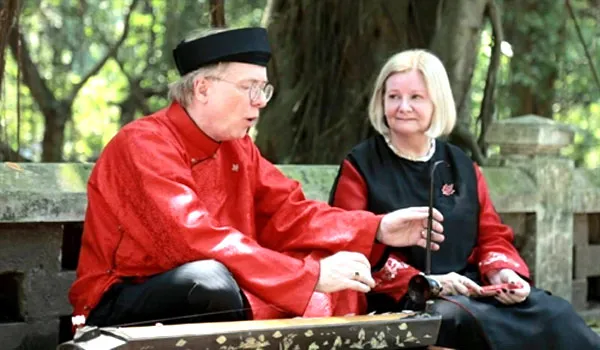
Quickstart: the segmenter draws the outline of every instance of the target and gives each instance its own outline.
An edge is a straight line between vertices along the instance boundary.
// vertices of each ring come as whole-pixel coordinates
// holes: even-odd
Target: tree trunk
[[[43,149],[42,152],[42,162],[59,162],[63,161],[63,152],[65,128],[67,121],[70,117],[72,112],[69,104],[67,107],[64,103],[51,114],[44,114],[45,122],[45,126],[42,144]]]
[[[22,156],[12,149],[8,144],[1,142],[0,143],[0,162],[10,162],[8,161],[17,162],[30,162],[30,160]]]
[[[512,44],[513,56],[510,63],[510,73],[509,82],[504,92],[510,109],[510,116],[517,116],[531,114],[552,118],[553,113],[552,108],[555,94],[554,85],[558,75],[558,63],[565,50],[564,42],[567,16],[562,14],[565,10],[564,2],[552,0],[504,0],[505,11],[504,22],[504,27],[508,29],[506,33],[506,40]]]
[[[18,17],[19,1],[17,0],[0,0],[0,90],[2,87],[4,74],[5,62],[5,56],[6,48],[8,41],[8,36],[13,25],[14,21]]]
[[[257,143],[264,155],[275,163],[339,163],[353,144],[369,135],[371,131],[367,116],[367,107],[375,77],[384,61],[393,53],[408,48],[408,36],[415,32],[407,30],[409,1],[357,0],[346,6],[341,6],[339,1],[325,0],[316,2],[305,0],[274,0],[269,3],[270,15],[269,33],[273,51],[273,58],[269,68],[270,78],[276,87],[276,94],[262,115],[258,130]]]
[[[443,1],[442,16],[439,21],[436,33],[430,49],[443,61],[449,76],[457,109],[457,126],[450,140],[471,153],[472,157],[479,163],[483,162],[484,157],[479,148],[473,134],[469,131],[472,123],[471,104],[470,105],[471,96],[470,91],[474,68],[477,60],[481,33],[487,0],[456,0],[452,1]]]
[[[274,55],[269,67],[270,80],[275,84],[276,94],[261,116],[256,141],[264,156],[276,163],[339,163],[352,146],[373,133],[367,117],[367,108],[375,79],[383,63],[393,54],[409,48],[427,48],[438,54],[448,69],[462,123],[468,126],[459,130],[460,139],[471,141],[468,148],[474,147],[473,156],[481,158],[475,137],[469,131],[470,116],[468,103],[471,80],[476,59],[486,0],[461,0],[457,1],[429,0],[412,1],[360,0],[353,1],[351,6],[341,6],[339,1],[327,0],[315,2],[306,0],[268,0],[264,24],[268,27]]]
[[[133,95],[129,95],[126,99],[119,103],[120,113],[119,124],[121,128],[135,119],[135,115],[137,108],[137,101]]]
[[[225,16],[224,0],[210,0],[209,3],[210,21],[211,28],[215,28],[226,27]]]

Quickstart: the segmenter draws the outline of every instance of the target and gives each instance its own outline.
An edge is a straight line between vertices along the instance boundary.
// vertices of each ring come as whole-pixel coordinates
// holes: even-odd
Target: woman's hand
[[[409,207],[389,213],[382,218],[376,237],[378,241],[386,245],[395,247],[412,246],[416,245],[422,247],[426,247],[426,235],[428,223],[428,207]],[[439,244],[444,241],[442,221],[443,216],[437,209],[433,209],[431,244],[432,250],[439,250]]]
[[[481,286],[480,286],[475,282],[468,278],[454,272],[442,275],[431,275],[428,277],[435,279],[442,287],[441,295],[463,295],[468,297],[475,296],[481,296],[482,294]]]
[[[491,270],[487,275],[491,285],[496,285],[505,284],[505,283],[522,286],[520,288],[512,289],[501,289],[495,296],[495,298],[502,303],[507,305],[524,302],[530,293],[530,287],[529,283],[519,276],[517,273],[510,269]]]

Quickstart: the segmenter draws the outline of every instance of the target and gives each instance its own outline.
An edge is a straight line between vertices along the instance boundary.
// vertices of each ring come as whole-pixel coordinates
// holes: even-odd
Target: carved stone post
[[[537,187],[537,203],[534,214],[535,218],[534,232],[527,233],[535,236],[534,244],[529,248],[535,251],[526,254],[533,257],[528,262],[533,273],[536,286],[547,290],[570,301],[572,296],[573,258],[573,217],[572,188],[574,161],[560,156],[560,150],[573,143],[574,131],[568,126],[549,119],[533,115],[526,115],[497,122],[491,126],[486,136],[486,141],[491,145],[498,145],[501,153],[489,160],[496,165],[517,168],[532,178]]]

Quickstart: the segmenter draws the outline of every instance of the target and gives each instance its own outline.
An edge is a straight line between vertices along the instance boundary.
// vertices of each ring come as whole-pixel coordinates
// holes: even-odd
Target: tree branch
[[[0,162],[6,161],[21,162],[30,162],[32,161],[22,156],[17,152],[12,149],[8,144],[0,142]]]
[[[0,0],[0,88],[2,87],[3,77],[4,77],[5,59],[5,49],[7,45],[8,36],[14,23],[14,19],[18,17],[19,13],[19,0],[10,0],[4,1]]]
[[[27,86],[38,105],[42,114],[47,115],[51,114],[58,102],[37,69],[31,58],[27,44],[18,28],[14,27],[10,32],[9,37],[9,45],[12,53],[15,59],[21,68],[23,80]]]
[[[210,0],[209,2],[210,22],[211,28],[222,28],[226,26],[225,17],[224,0]]]
[[[119,40],[112,45],[108,50],[103,58],[99,60],[96,64],[81,80],[78,84],[75,84],[68,100],[73,101],[79,91],[87,81],[99,71],[104,65],[109,58],[113,56],[118,49],[127,37],[129,31],[130,25],[130,18],[132,14],[134,9],[138,2],[138,0],[132,0],[127,13],[124,20],[124,27],[123,31]]]
[[[480,114],[478,118],[480,122],[481,128],[478,144],[483,154],[486,154],[487,147],[485,141],[485,135],[489,126],[493,119],[496,94],[496,87],[497,75],[500,63],[501,53],[501,44],[504,39],[500,15],[494,0],[488,0],[486,7],[486,13],[490,20],[492,26],[493,38],[493,43],[490,61],[487,74],[484,91],[484,95],[481,104]]]
[[[471,157],[477,164],[481,165],[485,165],[485,157],[478,145],[475,136],[463,125],[459,123],[456,126],[451,135],[456,140],[453,140],[454,143],[461,144],[468,150],[471,152]]]
[[[274,0],[266,0],[265,8],[264,8],[262,16],[260,21],[260,25],[263,27],[268,28],[271,21],[271,18],[273,10]]]
[[[151,97],[158,95],[166,94],[168,90],[167,88],[152,89],[150,88],[141,88],[141,78],[135,78],[128,74],[124,66],[123,61],[122,63],[115,53],[114,58],[118,65],[121,71],[125,76],[130,86],[130,95],[134,97],[133,100],[137,102],[135,107],[139,107],[145,115],[152,113],[146,104],[146,100]],[[128,100],[132,97],[127,97],[126,100]]]
[[[593,60],[584,39],[580,28],[569,0],[565,0],[565,3],[568,10],[569,14],[575,25],[576,31],[578,35],[580,41],[583,47],[591,71],[597,87],[600,92],[600,79],[596,70],[593,63]]]

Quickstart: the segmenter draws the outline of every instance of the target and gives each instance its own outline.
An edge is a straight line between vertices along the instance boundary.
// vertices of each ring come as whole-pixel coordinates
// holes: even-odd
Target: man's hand
[[[442,287],[441,295],[462,295],[470,297],[471,296],[482,296],[482,291],[481,287],[477,283],[466,277],[461,275],[453,272],[447,274],[441,275],[433,275],[427,276],[436,280]]]
[[[369,292],[376,284],[371,275],[369,260],[363,254],[352,252],[346,252],[342,251],[323,259],[320,262],[320,275],[315,290],[319,292],[328,293],[349,289],[365,293]]]
[[[494,270],[487,273],[487,277],[492,285],[498,285],[506,283],[517,285],[521,284],[521,288],[513,289],[503,289],[494,297],[500,302],[507,305],[523,302],[530,294],[530,285],[515,272],[510,269],[501,269],[499,270]]]
[[[376,237],[378,241],[389,246],[397,247],[419,245],[417,246],[426,247],[426,240],[428,212],[428,207],[408,207],[410,208],[400,209],[393,212],[389,213],[383,217],[379,226]],[[432,241],[431,246],[433,250],[439,250],[439,243],[443,242],[444,238],[442,234],[443,230],[442,222],[444,217],[435,207],[433,210],[432,233],[431,237]]]

